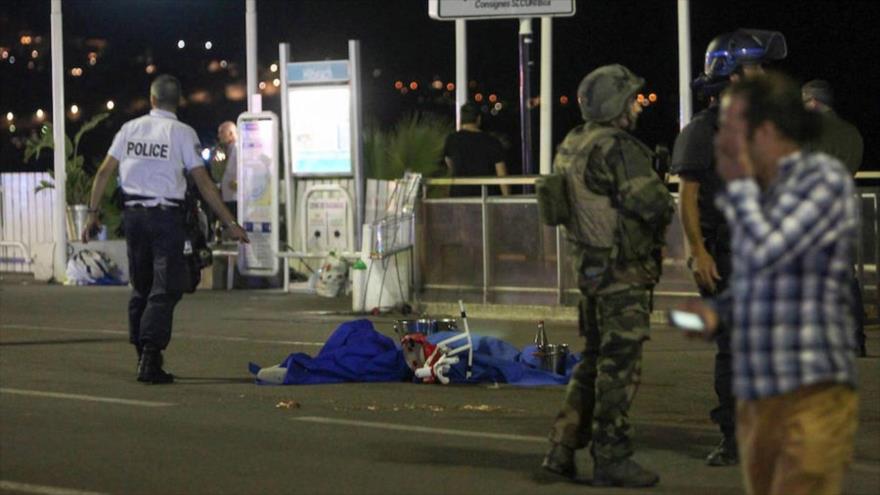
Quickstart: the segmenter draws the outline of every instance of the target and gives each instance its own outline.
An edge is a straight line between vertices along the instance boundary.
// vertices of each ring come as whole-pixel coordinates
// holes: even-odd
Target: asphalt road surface
[[[136,356],[126,337],[126,288],[48,286],[9,281],[0,284],[0,493],[35,493],[53,495],[124,494],[457,493],[506,494],[628,493],[548,480],[537,469],[547,445],[545,436],[563,396],[564,387],[517,388],[505,385],[444,386],[394,383],[305,386],[256,386],[246,368],[250,360],[265,366],[276,364],[292,352],[315,353],[338,324],[354,317],[339,313],[347,302],[266,291],[202,292],[186,297],[177,309],[174,336],[166,356],[166,368],[179,378],[170,386],[148,386],[135,382]],[[712,385],[713,346],[686,340],[669,328],[657,327],[645,348],[644,379],[631,413],[636,429],[636,460],[660,472],[661,482],[651,494],[742,494],[739,468],[708,468],[702,460],[720,438],[707,413],[714,404]],[[846,478],[845,494],[880,494],[880,331],[869,331],[869,358],[859,360],[861,409],[855,461]],[[471,330],[522,346],[534,339],[533,323],[471,319]],[[549,340],[581,348],[572,323],[546,323]],[[372,318],[378,329],[392,336],[392,317]],[[578,457],[581,474],[590,477],[589,455]]]

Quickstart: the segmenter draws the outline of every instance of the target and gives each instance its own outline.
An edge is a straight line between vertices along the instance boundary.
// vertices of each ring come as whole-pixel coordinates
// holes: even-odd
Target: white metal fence
[[[49,243],[53,241],[52,224],[54,197],[51,191],[35,192],[35,188],[39,185],[41,180],[51,180],[49,173],[2,173],[0,177],[0,241],[5,241],[0,246],[0,272],[33,272],[33,267],[20,247],[4,244],[14,242],[24,244],[31,253],[37,243]]]

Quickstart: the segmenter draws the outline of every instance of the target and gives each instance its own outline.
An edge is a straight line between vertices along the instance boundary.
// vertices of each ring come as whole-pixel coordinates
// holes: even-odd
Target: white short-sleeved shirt
[[[154,200],[133,200],[126,203],[153,206],[160,204],[173,205],[168,199],[183,200],[185,195],[186,187],[184,172],[205,165],[199,153],[199,140],[193,128],[179,121],[174,113],[154,108],[149,114],[132,120],[124,124],[113,140],[108,154],[119,161],[119,176],[124,193],[155,198]]]

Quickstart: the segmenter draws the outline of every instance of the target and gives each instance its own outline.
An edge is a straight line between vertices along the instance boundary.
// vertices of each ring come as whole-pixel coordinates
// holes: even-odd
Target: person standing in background
[[[479,107],[471,103],[466,103],[461,108],[461,129],[449,135],[445,142],[443,151],[446,165],[451,171],[453,177],[478,177],[495,176],[502,177],[507,175],[507,171],[501,143],[493,136],[481,130],[482,119]],[[452,186],[450,195],[454,197],[471,196],[481,196],[481,186]],[[510,194],[510,185],[501,185],[500,189],[501,193],[506,196]],[[498,189],[489,187],[490,194]]]
[[[863,137],[855,126],[841,118],[833,109],[834,101],[833,89],[827,81],[816,79],[803,84],[801,91],[803,102],[806,108],[819,114],[821,124],[819,137],[804,147],[809,150],[821,151],[838,158],[847,168],[854,178],[862,164],[864,149]],[[853,293],[853,309],[855,318],[856,352],[859,357],[867,357],[866,338],[864,327],[866,316],[864,310],[861,286],[854,270],[851,285]]]

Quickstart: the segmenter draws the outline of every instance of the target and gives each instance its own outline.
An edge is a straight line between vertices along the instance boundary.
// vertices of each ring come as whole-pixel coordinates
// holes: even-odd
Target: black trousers
[[[735,432],[735,410],[736,404],[732,389],[733,371],[733,364],[731,346],[731,331],[728,322],[720,322],[715,341],[717,349],[715,358],[714,377],[714,387],[718,400],[718,405],[710,413],[711,420],[717,424],[725,437],[734,438]],[[710,255],[714,258],[718,272],[721,278],[716,284],[717,294],[727,289],[731,273],[731,254],[729,245],[712,240],[706,238],[705,245]],[[701,295],[706,298],[715,295],[701,290]]]
[[[137,346],[151,345],[160,349],[166,349],[171,337],[173,312],[177,302],[181,299],[186,267],[183,254],[185,233],[183,211],[179,208],[156,207],[152,208],[126,208],[124,212],[124,223],[131,284],[133,288],[129,304],[129,326],[130,342]]]
[[[854,316],[856,345],[860,348],[864,348],[866,344],[866,336],[864,328],[866,317],[864,309],[864,305],[860,283],[858,279],[858,273],[854,267],[851,283],[851,289],[854,309],[853,307]]]

